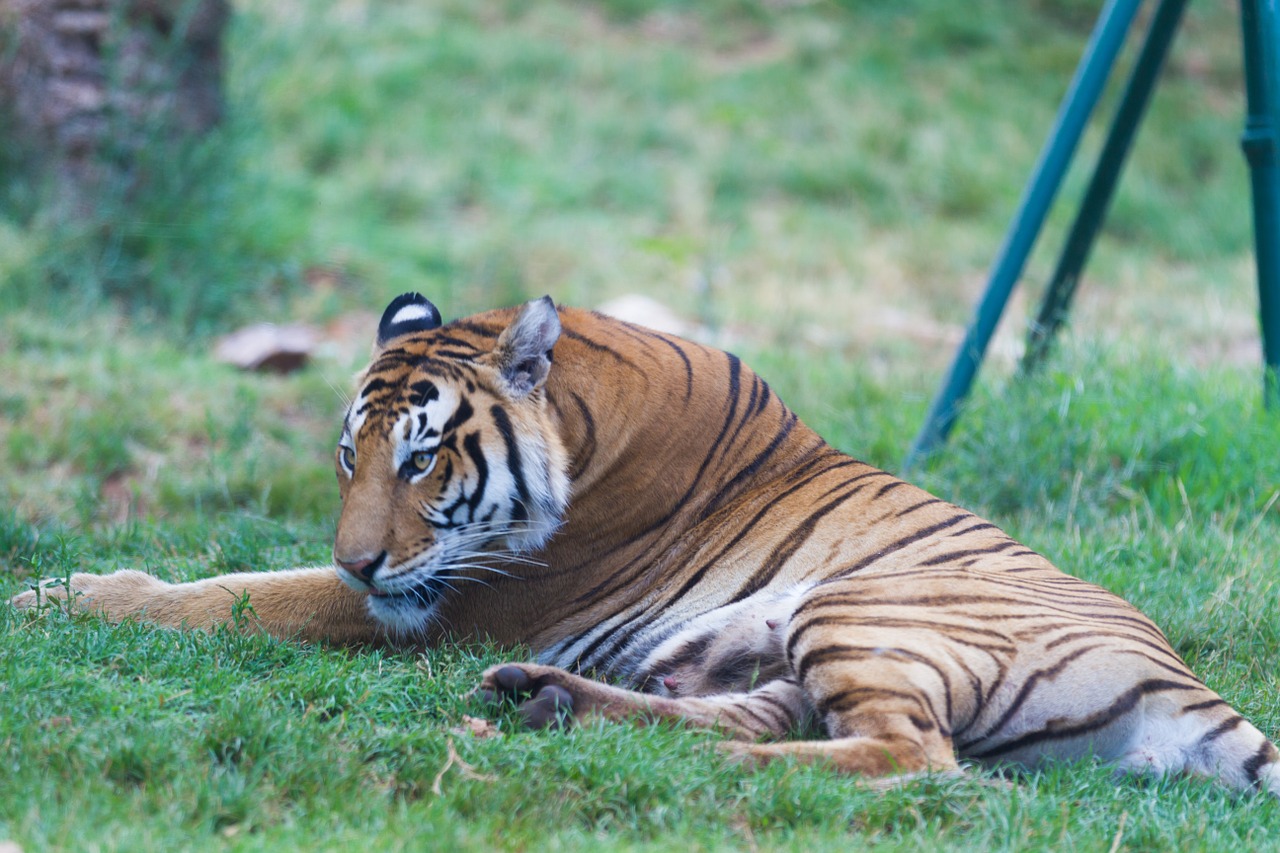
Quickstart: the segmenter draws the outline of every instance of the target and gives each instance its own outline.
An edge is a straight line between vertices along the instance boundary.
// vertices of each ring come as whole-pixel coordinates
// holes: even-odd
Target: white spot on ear
[[[431,312],[430,305],[419,303],[417,304],[408,304],[398,310],[391,320],[389,325],[420,320],[431,317]]]

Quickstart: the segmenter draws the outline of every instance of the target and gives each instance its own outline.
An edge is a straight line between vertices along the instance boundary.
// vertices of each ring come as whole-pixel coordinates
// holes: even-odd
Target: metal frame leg
[[[1241,143],[1250,168],[1254,217],[1255,251],[1258,279],[1264,362],[1264,398],[1269,408],[1280,407],[1280,250],[1280,169],[1277,152],[1280,129],[1280,84],[1277,48],[1280,31],[1275,0],[1241,0],[1245,77],[1248,115]]]
[[[967,395],[991,337],[1063,179],[1087,120],[1095,107],[1141,0],[1109,0],[1100,16],[1024,194],[993,269],[975,317],[957,353],[948,376],[908,454],[903,468],[911,469],[945,440],[956,419],[959,402]]]
[[[1093,174],[1050,280],[1037,318],[1030,326],[1026,350],[1021,363],[1022,373],[1031,373],[1048,353],[1054,334],[1065,320],[1081,274],[1104,219],[1124,164],[1186,6],[1186,0],[1161,0],[1130,76]]]

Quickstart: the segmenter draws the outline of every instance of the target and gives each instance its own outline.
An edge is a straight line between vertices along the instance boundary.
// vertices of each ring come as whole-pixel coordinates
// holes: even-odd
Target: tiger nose
[[[348,561],[335,556],[335,562],[344,569],[365,582],[371,582],[375,573],[385,561],[388,552],[384,551],[374,557]]]

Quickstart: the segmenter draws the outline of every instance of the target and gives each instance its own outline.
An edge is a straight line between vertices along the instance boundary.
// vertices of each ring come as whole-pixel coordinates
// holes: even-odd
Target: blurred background
[[[236,0],[214,24],[156,1],[102,5],[115,28],[150,23],[164,45],[209,51],[195,27],[216,24],[221,100],[179,134],[141,122],[157,105],[105,100],[106,123],[86,146],[102,162],[88,192],[68,190],[56,147],[11,131],[0,146],[0,499],[7,506],[10,558],[45,530],[98,531],[142,518],[205,519],[224,511],[327,521],[336,505],[329,459],[343,400],[387,300],[408,289],[423,292],[451,318],[549,293],[559,302],[591,307],[659,303],[662,323],[745,356],[802,415],[842,448],[894,470],[951,358],[1101,5],[1093,0],[838,2],[795,0],[607,0],[603,2],[440,2]],[[1008,381],[1026,327],[1096,153],[1105,121],[1095,121],[999,333],[956,447],[985,473],[969,487],[952,461],[926,475],[934,487],[995,511],[1067,501],[1079,470],[1107,497],[1152,489],[1140,471],[1169,472],[1170,460],[1142,455],[1257,412],[1260,360],[1247,171],[1238,145],[1244,114],[1238,7],[1224,0],[1191,3],[1081,288],[1069,330],[1046,376],[1028,385]],[[212,357],[218,337],[250,321],[309,324],[318,335],[309,365],[290,376],[243,374]],[[21,18],[33,5],[7,0],[0,13],[9,55],[22,50]],[[129,55],[107,28],[91,43]],[[21,93],[10,91],[5,105],[11,130]],[[1108,119],[1118,93],[1113,84],[1097,115]],[[1135,419],[1156,426],[1157,438],[1135,436]],[[1120,83],[1135,51],[1130,44],[1114,77]],[[1178,503],[1175,477],[1161,487]],[[180,11],[161,27],[165,5]]]

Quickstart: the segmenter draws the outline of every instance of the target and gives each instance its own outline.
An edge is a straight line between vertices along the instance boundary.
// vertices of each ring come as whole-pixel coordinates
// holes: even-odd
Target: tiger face
[[[343,505],[332,552],[339,576],[349,587],[368,594],[370,614],[395,632],[417,633],[430,623],[440,598],[451,588],[495,567],[499,559],[538,549],[546,543],[561,521],[569,496],[566,453],[558,438],[543,390],[561,324],[549,297],[526,304],[506,328],[441,327],[439,312],[422,296],[408,293],[394,301],[383,315],[371,365],[359,379],[359,390],[345,416],[334,460]]]

